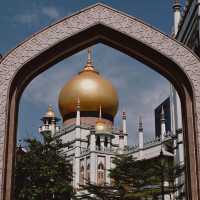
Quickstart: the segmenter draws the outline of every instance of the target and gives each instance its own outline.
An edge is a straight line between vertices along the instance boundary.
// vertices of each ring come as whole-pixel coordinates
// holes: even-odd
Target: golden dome
[[[55,118],[55,112],[53,110],[51,105],[48,106],[48,110],[45,114],[44,117],[51,118]]]
[[[83,70],[76,75],[70,80],[65,84],[60,93],[59,98],[59,106],[60,112],[63,118],[71,113],[75,113],[77,109],[77,100],[79,97],[80,103],[80,111],[93,112],[97,112],[98,114],[100,104],[102,109],[102,113],[114,117],[117,112],[118,106],[118,96],[116,90],[111,83],[111,82],[103,78],[94,68],[92,64],[91,57],[91,50],[88,50],[88,60],[86,65]]]
[[[96,123],[95,128],[96,132],[104,132],[108,131],[108,127],[107,127],[106,123],[101,120],[98,120]]]

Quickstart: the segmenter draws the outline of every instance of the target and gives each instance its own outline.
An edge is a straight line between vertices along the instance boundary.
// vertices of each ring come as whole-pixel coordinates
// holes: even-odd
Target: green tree
[[[24,153],[17,151],[16,155],[15,178],[15,192],[14,190],[15,199],[20,200],[49,200],[53,199],[60,200],[64,200],[71,199],[73,193],[73,189],[71,185],[72,177],[72,168],[71,164],[67,160],[63,152],[63,146],[60,140],[51,137],[49,135],[45,137],[45,142],[43,143],[34,139],[30,139],[26,140],[27,147],[27,151]]]
[[[82,190],[83,188],[84,190],[85,191],[80,194],[76,195],[76,200],[110,200],[120,200],[122,195],[120,192],[124,192],[120,190],[121,189],[114,186],[108,185],[98,185],[91,183],[88,182],[86,185],[82,186]]]
[[[151,167],[153,170],[153,172],[158,179],[160,187],[160,189],[157,193],[157,196],[161,196],[163,200],[164,199],[164,195],[168,194],[170,199],[182,199],[181,195],[182,196],[184,194],[180,194],[180,198],[179,196],[176,196],[175,198],[175,191],[176,193],[179,189],[179,194],[181,188],[179,187],[183,187],[183,185],[181,186],[176,185],[175,181],[178,177],[183,176],[184,171],[184,167],[180,165],[175,164],[175,163],[172,157],[163,155],[162,151],[160,155],[161,156],[156,157],[153,159],[149,160],[150,164],[151,162]],[[147,160],[144,162],[148,162],[149,161]]]
[[[153,163],[148,160],[137,160],[130,156],[122,155],[124,156],[119,156],[115,158],[113,162],[115,166],[115,168],[111,169],[110,172],[110,176],[114,181],[115,186],[117,186],[121,188],[124,192],[122,193],[123,195],[121,199],[132,200],[138,200],[142,198],[149,198],[154,197],[157,193],[159,189],[158,187],[157,187],[159,183],[159,179],[156,175],[155,177],[154,168],[153,169],[152,164]]]

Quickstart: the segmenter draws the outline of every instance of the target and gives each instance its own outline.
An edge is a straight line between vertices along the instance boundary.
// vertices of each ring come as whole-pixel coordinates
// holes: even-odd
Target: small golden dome
[[[55,112],[53,110],[51,105],[48,106],[48,110],[45,114],[44,117],[51,118],[55,118]]]
[[[98,119],[95,126],[95,130],[98,134],[98,132],[103,133],[110,132],[110,130],[106,123],[104,121],[100,119]]]
[[[93,112],[97,112],[98,114],[100,104],[102,109],[102,113],[114,117],[117,112],[118,106],[118,96],[116,90],[111,83],[111,82],[103,78],[94,68],[92,64],[91,57],[91,49],[88,52],[88,60],[86,65],[82,71],[66,83],[62,89],[59,96],[59,106],[60,112],[63,118],[71,113],[75,113],[77,109],[77,98],[81,99],[80,100],[80,111]]]
[[[101,106],[100,104],[99,113],[99,118],[96,122],[95,128],[96,132],[102,132],[100,133],[107,132],[108,131],[108,127],[104,121],[102,119],[102,111]]]
[[[108,128],[104,122],[100,120],[99,119],[96,123],[95,130],[98,132],[104,132],[109,130],[107,130]]]

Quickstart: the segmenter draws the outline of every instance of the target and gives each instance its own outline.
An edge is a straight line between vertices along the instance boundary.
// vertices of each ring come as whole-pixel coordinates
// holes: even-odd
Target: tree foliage
[[[72,168],[71,164],[67,160],[64,154],[62,149],[62,145],[61,141],[50,136],[46,136],[44,144],[34,139],[30,139],[26,140],[27,147],[27,151],[23,153],[21,149],[16,154],[15,179],[15,192],[14,190],[15,199],[20,200],[48,200],[55,199],[57,200],[70,199],[73,194],[73,189],[71,185],[72,177]]]

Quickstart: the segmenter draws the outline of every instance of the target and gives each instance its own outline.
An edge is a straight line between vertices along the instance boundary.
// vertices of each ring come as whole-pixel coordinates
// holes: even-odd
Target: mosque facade
[[[170,157],[178,162],[179,156],[175,155],[180,151],[170,151],[169,149],[178,148],[176,140],[174,140],[176,133],[172,129],[167,131],[166,126],[165,111],[166,113],[165,107],[162,106],[160,114],[160,136],[153,139],[147,142],[144,141],[144,135],[142,118],[139,116],[138,125],[138,129],[136,133],[138,136],[138,144],[133,146],[128,146],[128,134],[132,134],[133,130],[127,130],[126,123],[127,119],[125,111],[121,113],[121,123],[120,127],[114,127],[114,119],[118,109],[119,101],[117,91],[110,81],[106,80],[95,68],[92,61],[91,49],[89,47],[87,62],[82,71],[81,71],[65,84],[60,93],[59,98],[59,108],[63,122],[61,127],[56,123],[60,120],[56,116],[51,106],[49,106],[48,110],[42,118],[42,124],[38,131],[43,135],[50,132],[54,136],[59,137],[62,141],[64,145],[64,150],[73,167],[73,185],[75,189],[80,190],[80,185],[84,185],[88,181],[99,185],[104,184],[111,184],[112,181],[109,176],[109,170],[114,167],[112,160],[119,154],[128,154],[139,160],[144,159],[150,159],[161,156],[160,155],[162,151],[164,156]],[[174,99],[170,98],[171,102]]]

